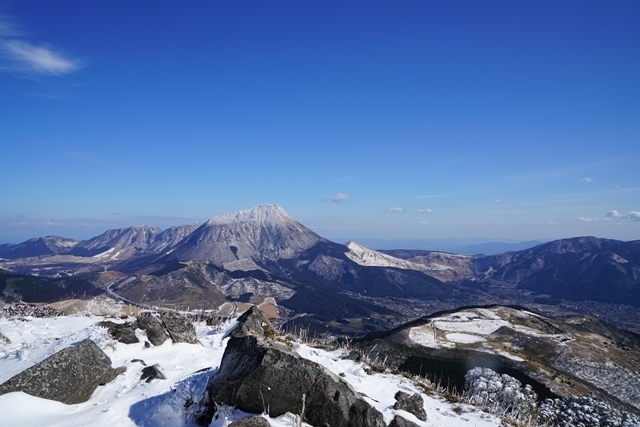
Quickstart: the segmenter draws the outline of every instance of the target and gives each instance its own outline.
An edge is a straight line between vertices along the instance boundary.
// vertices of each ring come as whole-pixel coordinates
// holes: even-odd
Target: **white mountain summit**
[[[173,252],[178,259],[200,262],[212,262],[218,266],[244,259],[251,259],[255,261],[271,261],[276,262],[280,259],[289,259],[325,240],[313,232],[292,219],[280,206],[265,204],[246,210],[215,216],[198,228],[179,244]]]

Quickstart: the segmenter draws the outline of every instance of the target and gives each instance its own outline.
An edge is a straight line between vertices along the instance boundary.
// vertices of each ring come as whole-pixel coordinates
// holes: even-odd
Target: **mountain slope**
[[[526,277],[518,282],[518,287],[563,298],[574,299],[589,299],[608,302],[640,305],[640,241],[633,242],[619,242],[603,250],[593,253],[589,252],[584,254],[576,262],[560,263],[549,263],[542,269]]]
[[[87,257],[99,256],[112,259],[119,257],[123,258],[147,252],[154,242],[156,237],[163,231],[155,226],[142,225],[118,229],[109,230],[100,235],[85,241],[80,242],[72,249],[65,254]]]
[[[15,259],[55,254],[68,251],[79,243],[77,241],[57,236],[47,236],[45,237],[33,238],[21,243],[13,245],[9,244],[0,245],[0,258],[11,259]]]
[[[200,262],[211,262],[219,266],[242,259],[251,259],[259,264],[266,261],[276,262],[281,259],[289,259],[294,257],[299,253],[325,240],[310,230],[295,221],[279,206],[265,204],[254,208],[214,217],[198,228],[176,247],[173,252],[178,260],[186,260]]]
[[[532,385],[539,396],[568,395],[596,396],[617,407],[639,413],[640,407],[640,335],[618,329],[604,322],[585,316],[557,319],[545,317],[520,307],[485,306],[481,307],[469,307],[433,314],[385,333],[372,333],[361,340],[362,352],[371,351],[369,356],[392,361],[392,366],[416,374],[446,374],[450,382],[460,389],[469,365],[490,367],[498,372],[506,373]]]
[[[52,279],[44,278],[28,275],[17,274],[0,269],[0,301],[9,302],[52,302],[77,297],[83,297],[100,295],[103,291],[95,287],[88,277],[82,277],[62,279]]]
[[[372,250],[354,241],[349,241],[346,246],[349,250],[346,254],[347,257],[358,264],[365,266],[380,267],[390,267],[415,270],[421,271],[425,266],[413,263],[409,261],[392,256],[379,251]]]
[[[165,251],[171,250],[186,237],[196,230],[200,226],[199,222],[194,224],[190,224],[170,227],[156,235],[152,244],[148,247],[146,251],[153,254],[159,254]]]

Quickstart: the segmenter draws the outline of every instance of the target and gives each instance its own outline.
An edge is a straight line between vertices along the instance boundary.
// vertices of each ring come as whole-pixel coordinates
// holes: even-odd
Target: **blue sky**
[[[110,228],[146,223],[162,227],[204,220],[214,215],[268,203],[277,204],[319,234],[331,238],[429,239],[433,238],[548,239],[585,235],[631,240],[640,238],[640,2],[598,2],[274,1],[160,2],[138,1],[36,1],[0,0],[0,138],[2,158],[0,197],[0,242],[14,242],[49,234],[85,239]]]

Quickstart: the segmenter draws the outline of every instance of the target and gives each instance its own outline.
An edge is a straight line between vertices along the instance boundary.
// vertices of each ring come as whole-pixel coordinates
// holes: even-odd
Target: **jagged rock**
[[[162,344],[169,338],[164,329],[160,321],[155,317],[153,313],[149,312],[142,312],[137,318],[137,322],[139,327],[145,331],[149,340],[152,344],[157,346]]]
[[[270,427],[269,422],[265,418],[258,416],[250,416],[243,418],[230,423],[228,427]]]
[[[283,344],[268,338],[273,328],[265,319],[264,315],[256,306],[240,317],[238,327],[233,331],[224,353],[218,373],[213,377],[208,386],[208,390],[210,398],[208,416],[200,420],[205,424],[209,423],[215,407],[214,402],[228,404],[250,413],[268,413],[272,418],[288,412],[302,415],[304,420],[313,426],[350,427],[385,427],[382,414],[368,404],[352,389],[350,385],[318,364],[300,357]]]
[[[389,427],[419,427],[417,424],[404,418],[400,416],[396,415],[392,421],[389,425]]]
[[[101,321],[96,325],[106,327],[111,337],[118,341],[127,344],[139,343],[138,337],[134,334],[137,327],[137,322],[117,323],[110,321]]]
[[[198,343],[198,341],[195,328],[192,322],[178,313],[173,311],[164,311],[159,314],[167,333],[173,341],[175,343],[183,342],[193,344]]]
[[[92,341],[88,339],[75,346],[66,348],[56,353],[39,363],[16,375],[0,385],[0,395],[11,392],[20,391],[38,397],[57,401],[68,404],[73,404],[87,401],[98,385],[106,383],[115,377],[110,358]]]
[[[166,379],[166,378],[159,369],[160,368],[156,365],[151,365],[153,366],[148,366],[144,368],[143,368],[140,380],[146,380],[146,382],[149,382],[155,379]]]
[[[394,405],[394,409],[399,410],[404,410],[416,416],[419,420],[423,421],[427,421],[427,415],[424,409],[424,403],[423,399],[420,394],[416,393],[412,395],[410,395],[399,390],[395,395],[396,402]]]
[[[256,306],[252,306],[238,318],[238,326],[229,334],[233,337],[238,337],[250,335],[262,338],[274,338],[276,334],[276,331],[270,323],[266,315]]]

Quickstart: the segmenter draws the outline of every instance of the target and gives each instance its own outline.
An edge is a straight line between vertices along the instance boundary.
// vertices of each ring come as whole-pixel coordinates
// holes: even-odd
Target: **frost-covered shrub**
[[[598,401],[587,397],[576,397],[572,396],[564,400],[558,399],[546,399],[540,406],[540,421],[545,424],[549,425],[565,427],[635,427],[640,426],[640,419],[636,416],[632,414],[620,411],[603,402]]]
[[[0,308],[0,315],[8,318],[21,317],[32,317],[36,318],[51,317],[64,316],[63,312],[54,309],[47,305],[38,306],[34,304],[22,303],[17,303]]]
[[[465,376],[465,388],[464,397],[471,403],[487,407],[493,412],[504,416],[518,422],[528,422],[537,417],[537,396],[529,384],[523,387],[518,380],[505,374],[501,375],[488,368],[477,367],[467,372]]]

